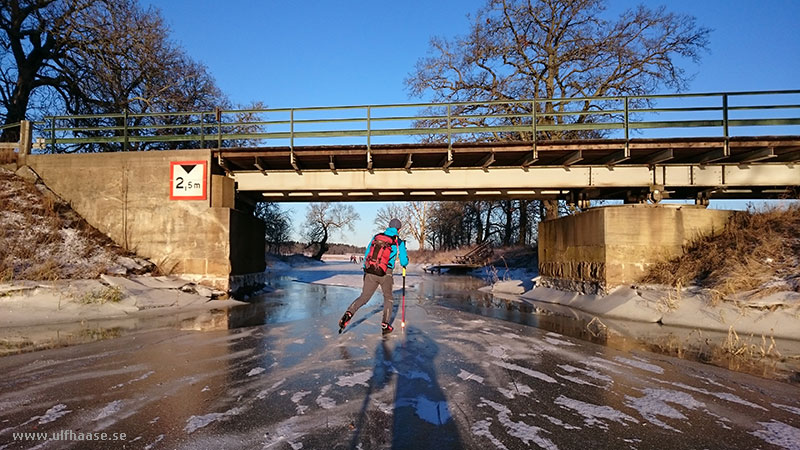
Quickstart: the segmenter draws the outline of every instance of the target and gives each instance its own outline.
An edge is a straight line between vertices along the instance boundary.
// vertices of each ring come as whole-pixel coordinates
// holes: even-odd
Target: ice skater
[[[398,236],[402,223],[396,217],[389,221],[388,228],[382,233],[376,234],[371,240],[365,252],[362,268],[365,272],[362,291],[359,297],[355,299],[345,312],[339,322],[339,334],[343,331],[358,309],[368,302],[377,288],[381,287],[384,298],[383,316],[381,325],[383,334],[389,333],[394,330],[391,324],[391,315],[393,303],[392,290],[393,279],[392,274],[395,261],[398,257],[401,265],[405,269],[409,262],[406,250],[406,243]]]

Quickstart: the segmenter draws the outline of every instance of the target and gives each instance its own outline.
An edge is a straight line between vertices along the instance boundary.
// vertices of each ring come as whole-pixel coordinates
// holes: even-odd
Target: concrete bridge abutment
[[[92,225],[124,248],[151,260],[164,272],[179,275],[222,290],[231,291],[258,283],[265,269],[264,246],[264,223],[248,213],[235,209],[235,182],[215,168],[210,149],[89,154],[26,155],[24,162],[42,179],[46,186],[70,204],[72,208]],[[190,184],[193,190],[186,195],[176,191],[175,170],[182,170],[181,163],[194,174]]]
[[[721,232],[732,212],[725,210],[712,210],[701,206],[666,204],[653,205],[645,204],[629,204],[593,208],[578,214],[544,221],[539,226],[539,273],[543,278],[556,287],[579,290],[592,293],[603,292],[616,286],[639,282],[650,267],[661,260],[678,256],[682,253],[683,246],[698,237]]]

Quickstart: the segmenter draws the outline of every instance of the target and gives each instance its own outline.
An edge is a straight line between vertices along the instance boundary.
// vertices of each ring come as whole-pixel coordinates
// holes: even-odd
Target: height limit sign
[[[174,161],[170,163],[171,165],[171,181],[170,200],[205,200],[207,197],[207,161]]]

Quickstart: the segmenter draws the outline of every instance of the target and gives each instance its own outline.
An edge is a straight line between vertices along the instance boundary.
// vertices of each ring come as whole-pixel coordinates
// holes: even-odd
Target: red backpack
[[[374,236],[370,246],[370,250],[365,262],[365,272],[379,276],[385,275],[387,271],[390,258],[392,251],[392,245],[397,245],[397,237],[389,236],[381,233]]]

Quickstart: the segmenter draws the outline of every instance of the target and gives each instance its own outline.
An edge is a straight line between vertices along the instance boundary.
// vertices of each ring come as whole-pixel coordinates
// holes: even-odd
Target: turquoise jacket
[[[407,266],[409,262],[406,250],[406,245],[404,240],[398,239],[398,245],[392,245],[390,257],[388,264],[388,268],[393,269],[395,260],[399,255],[400,263],[403,267]],[[387,228],[383,234],[394,237],[398,235],[398,230],[395,228]],[[372,240],[371,238],[365,252],[365,261],[368,259],[371,248]],[[366,266],[362,265],[362,270]]]

